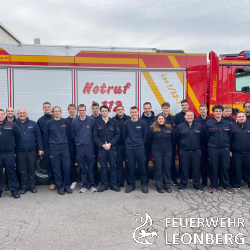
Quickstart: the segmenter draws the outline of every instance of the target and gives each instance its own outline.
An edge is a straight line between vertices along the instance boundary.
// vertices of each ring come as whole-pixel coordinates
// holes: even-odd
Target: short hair
[[[151,103],[150,102],[146,102],[143,104],[143,108],[145,105],[150,105],[152,107]]]
[[[43,108],[45,104],[47,104],[51,106],[51,103],[49,102],[44,102],[43,104]]]
[[[216,111],[214,110],[217,109],[222,109],[220,110],[224,111],[224,108],[222,104],[215,104],[212,108],[212,112]]]
[[[243,107],[244,109],[246,104],[250,104],[250,102],[246,102],[243,104]]]
[[[4,112],[5,115],[5,111],[2,109],[0,109],[0,111]]]
[[[187,112],[190,112],[194,114],[194,111],[192,110],[187,110],[185,114],[185,116]]]
[[[83,104],[79,104],[78,107],[78,111],[79,109],[79,108],[83,108],[84,107],[86,111],[86,106]]]
[[[52,110],[53,113],[55,108],[59,108],[61,112],[62,112],[61,108],[58,106],[54,106]]]
[[[123,105],[119,105],[115,108],[118,109],[120,107],[122,107],[124,110],[124,106]]]
[[[189,103],[187,99],[183,99],[181,102],[181,104],[185,103]]]
[[[166,107],[164,106],[169,107],[170,107],[170,103],[166,102],[165,102],[161,104],[161,108]]]
[[[68,111],[70,107],[72,107],[76,109],[76,105],[74,104],[69,104],[68,107]]]
[[[107,109],[109,112],[109,107],[107,105],[103,105],[100,107],[100,111],[103,109]]]
[[[231,106],[227,105],[225,105],[224,107],[224,111],[226,109],[231,109]]]
[[[246,116],[245,112],[242,111],[238,111],[240,112],[237,112],[236,116],[241,113],[242,113]]]
[[[99,108],[99,103],[95,102],[93,102],[91,106],[91,107],[98,106]]]
[[[7,113],[7,109],[12,108],[14,111],[14,108],[12,107],[7,107],[6,110]]]
[[[203,104],[202,103],[199,107],[199,110],[202,106],[203,107],[207,108],[207,105]]]
[[[129,109],[132,110],[137,110],[139,109],[135,106],[133,106]]]

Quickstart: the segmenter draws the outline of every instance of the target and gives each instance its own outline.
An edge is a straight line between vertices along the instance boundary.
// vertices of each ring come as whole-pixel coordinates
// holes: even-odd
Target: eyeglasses
[[[21,112],[17,114],[23,115],[21,114],[26,114],[26,112]]]

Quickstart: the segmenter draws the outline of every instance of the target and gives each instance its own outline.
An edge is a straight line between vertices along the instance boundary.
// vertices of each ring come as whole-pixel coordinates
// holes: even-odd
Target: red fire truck
[[[180,101],[185,98],[189,101],[190,108],[198,115],[199,104],[207,104],[210,113],[214,104],[219,103],[232,106],[234,115],[239,110],[243,109],[242,104],[250,99],[250,52],[246,51],[233,55],[222,55],[218,56],[213,52],[209,52],[209,58],[204,54],[183,53],[185,51],[168,51],[152,49],[124,48],[102,48],[59,46],[25,45],[14,45],[0,44],[0,108],[11,106],[16,110],[20,108],[25,108],[30,119],[37,120],[42,114],[42,103],[48,101],[62,108],[64,117],[68,116],[67,109],[68,104],[73,103],[77,105],[83,102],[87,107],[87,113],[91,114],[91,103],[95,101],[109,106],[111,111],[110,117],[116,112],[116,106],[122,104],[128,114],[130,106],[137,105],[141,114],[143,102],[150,101],[154,110],[158,114],[161,110],[160,105],[167,100],[171,105],[171,113],[175,114],[180,111]]]

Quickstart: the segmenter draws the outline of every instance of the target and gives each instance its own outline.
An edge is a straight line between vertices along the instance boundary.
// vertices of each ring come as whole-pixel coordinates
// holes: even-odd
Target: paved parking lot
[[[147,249],[232,249],[250,249],[249,235],[250,229],[249,219],[250,215],[250,190],[244,187],[234,195],[219,191],[214,194],[195,192],[190,182],[188,189],[180,193],[174,188],[171,194],[159,194],[155,189],[152,179],[149,185],[149,194],[142,194],[139,182],[135,191],[129,194],[124,194],[125,186],[120,193],[109,190],[102,193],[92,193],[88,191],[82,194],[78,193],[80,182],[72,195],[59,196],[55,191],[50,191],[47,186],[37,186],[38,194],[26,193],[16,200],[11,197],[9,192],[4,192],[0,200],[0,249],[20,249],[24,250],[35,249],[39,250],[60,249]],[[197,222],[198,218],[244,218],[244,227],[231,227],[210,227],[198,225],[185,227],[178,222],[176,227],[171,223],[166,228],[166,217],[169,223],[173,218],[179,219],[192,218]],[[194,245],[193,241],[189,244],[183,244],[189,241],[194,234],[205,236],[212,233],[214,238],[218,233],[222,239],[217,242],[223,245],[207,244],[204,237],[203,244]],[[244,244],[235,244],[235,236],[239,233],[244,234]],[[233,235],[233,246],[229,241],[225,244],[225,233]],[[180,244],[173,245],[173,234],[177,234],[175,242]],[[237,237],[237,242],[241,243],[240,237]],[[186,233],[182,243],[180,239]],[[149,216],[146,222],[146,212]],[[151,244],[140,244],[147,242]],[[150,223],[152,218],[152,226]]]

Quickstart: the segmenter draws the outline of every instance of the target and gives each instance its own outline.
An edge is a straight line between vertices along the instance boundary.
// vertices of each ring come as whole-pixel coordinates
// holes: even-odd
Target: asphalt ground
[[[124,193],[126,186],[119,193],[109,190],[102,193],[92,193],[88,191],[82,194],[78,193],[80,186],[80,181],[72,194],[58,195],[56,191],[50,191],[48,185],[37,185],[38,193],[34,194],[29,191],[16,200],[10,196],[10,192],[4,191],[0,200],[0,249],[9,250],[20,249],[24,250],[77,249],[107,249],[111,250],[122,249],[213,249],[250,249],[250,241],[249,237],[250,229],[250,190],[244,187],[234,195],[219,190],[214,194],[198,192],[192,188],[192,183],[188,183],[188,188],[182,192],[178,192],[176,187],[172,187],[174,192],[161,194],[156,191],[153,180],[149,180],[149,194],[142,194],[139,180],[137,180],[137,189],[129,194]],[[229,218],[236,221],[242,217],[245,223],[237,225],[237,223],[224,227],[218,225],[214,227],[203,226],[197,224],[198,218]],[[193,219],[195,225],[189,224],[186,228],[184,223],[177,222],[181,219]],[[204,239],[201,243],[194,244],[195,234],[199,236],[203,235]],[[225,243],[225,234],[231,234],[233,240]],[[211,233],[214,238],[214,243],[205,240]],[[244,238],[244,244],[236,244],[241,242],[240,238]],[[223,244],[216,244],[215,239],[218,235],[218,242]],[[171,223],[166,226],[166,218]],[[177,221],[176,225],[171,222],[173,219]],[[235,236],[240,233],[245,235],[238,235],[235,241]],[[175,243],[172,237],[176,238]],[[191,243],[187,244],[191,238]],[[146,221],[146,212],[148,215]]]

